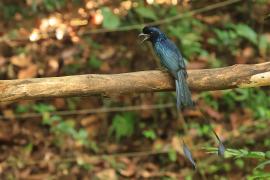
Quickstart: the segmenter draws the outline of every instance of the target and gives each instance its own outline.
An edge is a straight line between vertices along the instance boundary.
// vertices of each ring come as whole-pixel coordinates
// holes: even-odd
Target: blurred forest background
[[[175,94],[171,92],[150,93],[109,97],[79,97],[48,99],[1,103],[0,120],[0,179],[33,179],[165,179],[263,179],[269,177],[270,167],[270,141],[269,134],[270,104],[269,87],[263,88],[239,89],[220,91],[193,93],[193,98],[197,104],[196,109],[183,111],[183,117],[177,114],[175,106]],[[217,8],[211,10],[212,4],[222,2],[217,0],[194,1],[184,0],[150,0],[126,1],[116,0],[1,0],[0,5],[0,79],[20,79],[84,74],[91,73],[106,74],[158,69],[159,65],[150,45],[146,43],[142,45],[137,37],[144,23],[155,22],[178,46],[187,60],[189,69],[214,68],[237,64],[263,63],[269,60],[270,50],[270,18],[266,18],[270,12],[270,0],[227,0],[231,5],[222,4]],[[224,141],[225,146],[230,149],[223,160],[210,153],[217,144],[210,127],[201,113],[202,111],[216,131]],[[198,170],[194,171],[183,155],[181,137],[188,144],[198,165]],[[174,21],[169,18],[177,16]],[[170,21],[159,21],[165,19]]]

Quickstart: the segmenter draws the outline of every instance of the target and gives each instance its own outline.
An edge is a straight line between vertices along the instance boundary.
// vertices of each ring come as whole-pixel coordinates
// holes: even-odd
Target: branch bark
[[[34,99],[60,97],[75,96],[82,96],[97,95],[110,96],[115,94],[132,93],[152,92],[161,91],[170,91],[175,89],[172,77],[166,72],[155,70],[151,71],[146,71],[117,74],[108,74],[104,75],[96,74],[80,75],[59,77],[39,78],[19,80],[0,80],[0,102],[9,101],[13,101],[25,99]],[[220,90],[224,89],[253,87],[266,86],[270,85],[270,62],[260,64],[248,65],[240,64],[222,68],[211,69],[191,70],[188,71],[188,84],[191,89],[197,91]]]

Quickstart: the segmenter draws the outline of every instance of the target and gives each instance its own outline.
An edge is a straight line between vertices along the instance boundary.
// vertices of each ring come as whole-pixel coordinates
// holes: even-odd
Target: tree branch
[[[118,74],[108,74],[104,75],[94,74],[59,77],[39,78],[19,80],[0,80],[0,102],[9,101],[14,101],[24,99],[33,99],[59,97],[76,96],[101,95],[108,96],[116,94],[150,92],[174,90],[174,82],[168,73],[156,70],[151,71],[146,71]],[[261,63],[263,64],[245,65],[241,64],[222,68],[211,69],[193,70],[188,70],[188,83],[190,88],[197,91],[218,90],[224,89],[253,87],[266,86],[270,85],[270,63]]]

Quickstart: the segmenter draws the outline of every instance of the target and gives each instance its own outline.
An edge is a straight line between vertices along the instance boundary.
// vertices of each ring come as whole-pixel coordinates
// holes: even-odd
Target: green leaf
[[[66,2],[66,0],[56,0],[58,1],[52,0],[43,0],[43,2],[45,7],[48,11],[52,11],[56,9],[59,9],[65,6]]]
[[[73,137],[76,136],[76,132],[77,133],[74,127],[75,125],[74,121],[70,120],[66,120],[68,121],[63,121],[58,124],[54,127],[51,128],[52,131],[56,133],[69,135],[73,135]]]
[[[94,56],[91,56],[88,61],[88,65],[93,68],[95,69],[99,69],[101,67],[102,63],[101,61]]]
[[[136,13],[137,13],[143,17],[146,18],[154,20],[157,20],[158,19],[154,11],[151,9],[144,7],[139,7],[135,9]]]
[[[156,133],[152,130],[145,130],[144,132],[143,130],[143,135],[147,138],[151,139],[152,140],[156,139]]]
[[[53,11],[56,7],[55,3],[53,2],[55,1],[49,0],[45,0],[43,1],[45,8],[49,11]]]
[[[266,160],[268,161],[265,161],[261,163],[256,167],[254,168],[257,169],[263,169],[266,165],[270,164],[270,160]]]
[[[237,159],[235,162],[238,167],[242,169],[244,168],[245,164],[243,160],[241,159]]]
[[[23,113],[28,112],[30,107],[28,106],[30,105],[20,105],[20,104],[16,107],[16,111],[15,109],[16,113]]]
[[[42,123],[45,125],[52,125],[56,122],[58,122],[62,120],[63,119],[59,116],[55,115],[51,116],[49,112],[45,112],[43,113],[42,114]]]
[[[28,144],[23,148],[26,154],[27,152],[28,156],[32,151],[33,149],[33,145],[34,144],[30,143]]]
[[[103,24],[102,24],[104,28],[113,29],[119,26],[120,25],[120,21],[119,17],[114,14],[113,13],[108,7],[103,8],[101,9],[103,17],[104,17]]]
[[[79,140],[83,140],[88,138],[88,133],[85,129],[81,129],[75,134],[74,135],[74,139]]]
[[[55,107],[51,105],[40,103],[38,104],[37,104],[33,106],[33,110],[34,110],[39,113],[50,112],[54,111],[55,109]]]
[[[88,163],[82,163],[84,164],[80,164],[80,168],[81,167],[87,171],[90,171],[93,167],[94,166]]]
[[[76,74],[80,69],[81,68],[81,64],[69,64],[66,66],[64,66],[64,73],[69,74]]]
[[[119,140],[123,137],[131,136],[133,134],[134,130],[135,122],[135,118],[133,114],[131,113],[126,113],[123,115],[117,115],[113,118],[113,122],[111,128],[110,126],[109,134],[112,134],[114,131],[117,140]]]
[[[261,35],[260,37],[259,35],[259,40],[258,45],[259,51],[262,56],[266,56],[267,50],[270,46],[270,45],[267,39],[266,35]]]
[[[168,153],[168,158],[169,156],[170,161],[175,162],[177,159],[177,154],[175,150],[171,149],[170,149]]]
[[[243,37],[244,38],[245,38],[251,42],[256,45],[257,43],[257,34],[252,28],[245,24],[239,24],[235,26],[234,25],[235,30],[239,36]]]
[[[270,151],[266,151],[265,153],[265,157],[269,159],[270,159]]]
[[[265,179],[269,179],[270,175],[270,173],[262,172],[258,172],[259,174],[258,175],[250,176],[249,175],[248,180],[252,180]]]
[[[96,153],[99,151],[99,148],[96,142],[90,141],[88,140],[89,143],[88,148],[89,148]]]
[[[90,141],[88,139],[88,132],[84,129],[81,128],[79,131],[74,131],[73,135],[72,133],[74,139],[80,144],[87,146],[90,146]]]

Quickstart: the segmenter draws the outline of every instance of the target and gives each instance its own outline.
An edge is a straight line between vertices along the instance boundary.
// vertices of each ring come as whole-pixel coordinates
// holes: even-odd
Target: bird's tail
[[[175,81],[176,85],[176,91],[177,105],[176,103],[178,110],[179,110],[184,107],[193,107],[194,105],[194,104],[191,97],[191,93],[188,87],[186,80],[187,75],[185,70],[183,69],[184,70],[180,70],[177,72],[177,76]]]

